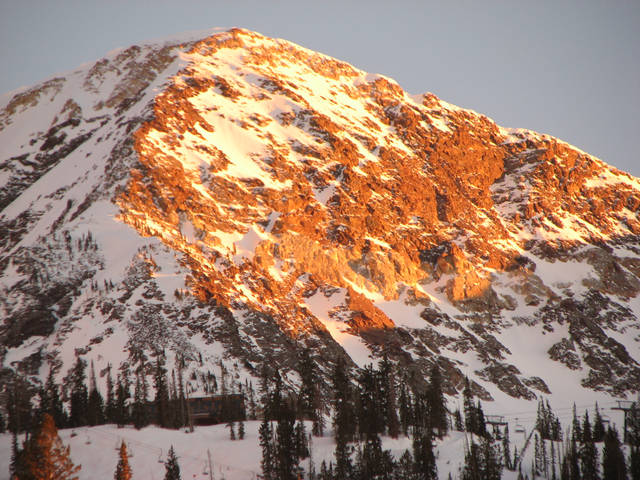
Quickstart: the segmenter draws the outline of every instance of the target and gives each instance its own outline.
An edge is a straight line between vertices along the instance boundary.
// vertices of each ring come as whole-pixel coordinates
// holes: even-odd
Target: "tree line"
[[[465,377],[462,390],[462,410],[448,408],[443,394],[441,369],[434,364],[426,382],[399,368],[384,356],[376,367],[353,368],[340,358],[336,361],[325,386],[312,353],[305,349],[298,358],[297,369],[300,380],[297,386],[285,385],[281,373],[265,365],[261,371],[260,400],[254,400],[253,385],[247,384],[245,390],[249,399],[249,419],[262,419],[259,431],[263,480],[310,478],[319,480],[376,479],[438,479],[434,444],[451,430],[466,431],[465,462],[458,476],[461,480],[500,479],[504,469],[517,471],[520,479],[546,478],[550,480],[621,479],[640,480],[640,412],[635,403],[628,415],[629,456],[625,454],[618,431],[604,422],[597,405],[593,421],[586,412],[581,420],[574,411],[574,420],[565,432],[548,401],[539,401],[535,428],[524,446],[533,449],[533,464],[523,466],[524,452],[511,447],[508,428],[489,431],[481,401],[474,396],[471,382]],[[32,408],[27,386],[16,381],[8,391],[6,408],[8,429],[13,433],[28,432],[22,451],[28,451],[29,442],[43,418],[50,417],[55,426],[70,427],[107,423],[132,424],[137,428],[153,423],[166,428],[179,428],[189,424],[180,361],[169,379],[163,354],[157,354],[154,362],[140,362],[133,376],[121,372],[114,381],[110,366],[106,372],[106,398],[99,392],[94,366],[79,356],[65,378],[69,389],[65,406],[52,371],[38,391],[37,407]],[[329,423],[335,440],[334,461],[313,463],[313,436],[323,436]],[[397,458],[382,448],[381,436],[410,438],[412,447]],[[230,421],[230,438],[236,438],[236,425]],[[237,433],[240,438],[244,438],[244,423],[239,423]],[[153,419],[145,405],[154,404]],[[311,422],[311,432],[306,432],[305,421]],[[153,384],[148,383],[147,376],[152,376]],[[155,397],[149,401],[152,389]]]

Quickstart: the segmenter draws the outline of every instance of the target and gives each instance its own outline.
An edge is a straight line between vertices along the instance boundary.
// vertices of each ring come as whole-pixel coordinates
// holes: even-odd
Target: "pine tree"
[[[631,406],[630,410],[627,413],[627,436],[626,441],[630,446],[640,447],[640,406],[638,402],[634,402]]]
[[[71,425],[75,427],[80,426],[87,425],[88,421],[88,393],[86,385],[86,375],[85,371],[86,367],[86,363],[82,358],[78,356],[75,363],[70,372],[71,382],[71,408],[70,417]]]
[[[631,480],[640,480],[640,446],[634,445],[636,446],[631,446],[629,458],[628,462],[629,464],[629,474]]]
[[[576,441],[576,435],[572,435],[567,453],[567,457],[569,476],[569,480],[581,480],[580,461],[580,457]]]
[[[418,427],[414,433],[413,440],[413,456],[415,468],[416,478],[420,480],[433,480],[437,479],[437,470],[435,456],[433,450],[432,429],[429,427]]]
[[[67,420],[63,405],[61,400],[57,383],[55,381],[53,369],[50,370],[44,386],[40,393],[40,409],[41,413],[49,413],[53,418],[56,426],[63,427],[67,425]]]
[[[18,446],[17,437],[17,433],[12,431],[12,437],[11,452],[9,468],[9,476],[12,480],[17,474],[18,467],[19,461],[20,451]]]
[[[380,438],[376,436],[366,441],[363,448],[358,454],[357,462],[354,469],[354,478],[365,480],[391,480],[394,467],[393,459],[389,451],[383,451],[381,445]]]
[[[555,442],[551,440],[550,444],[551,456],[551,480],[557,480],[556,467],[556,459],[555,446]]]
[[[279,480],[296,480],[298,473],[299,462],[296,450],[296,438],[294,425],[295,419],[295,412],[286,401],[280,407],[281,414],[276,427],[276,436],[277,440],[276,447],[277,471]]]
[[[598,468],[598,452],[593,441],[591,426],[589,419],[588,412],[585,412],[582,430],[583,442],[579,451],[580,465],[583,480],[595,480],[599,479]]]
[[[295,447],[296,455],[298,459],[304,459],[309,457],[310,453],[307,438],[306,430],[303,421],[298,421],[295,425],[295,430],[294,434],[295,440]]]
[[[397,463],[396,471],[395,480],[414,480],[415,478],[414,465],[413,458],[409,450],[405,450],[400,458]]]
[[[122,441],[119,452],[119,459],[114,476],[114,480],[130,480],[132,477],[132,471],[129,464],[128,457],[127,449],[124,441]]]
[[[487,436],[487,432],[485,418],[483,411],[481,402],[478,400],[476,408],[476,429],[474,433],[478,435],[483,437]]]
[[[149,424],[149,417],[147,405],[148,401],[147,397],[146,376],[143,369],[140,367],[136,373],[136,379],[134,391],[134,399],[132,415],[132,419],[135,429],[141,429]]]
[[[173,448],[172,444],[169,450],[167,459],[165,463],[165,475],[164,480],[181,480],[180,469],[178,462],[178,459]]]
[[[164,353],[158,353],[156,357],[156,362],[154,376],[155,397],[154,401],[157,413],[156,421],[157,425],[166,428],[170,427],[169,394],[166,376],[167,372],[164,366]]]
[[[482,462],[480,448],[476,443],[472,441],[465,454],[465,461],[462,473],[462,480],[485,480],[482,475]]]
[[[335,474],[335,480],[346,480],[352,468],[350,458],[350,454],[348,443],[352,439],[354,430],[354,410],[353,406],[350,381],[346,366],[343,359],[339,358],[335,365],[332,377],[332,383],[334,398],[333,402],[334,416],[334,428],[336,445],[335,454],[336,461]]]
[[[456,431],[464,431],[464,425],[462,419],[462,415],[459,408],[457,408],[454,413],[454,427]]]
[[[175,369],[172,369],[171,376],[170,400],[169,417],[169,422],[171,427],[175,429],[179,429],[182,425],[180,417],[180,404],[178,396],[177,386],[176,382]]]
[[[104,400],[98,389],[94,365],[92,360],[90,370],[90,381],[87,410],[87,420],[89,425],[98,425],[104,423]]]
[[[358,381],[358,400],[356,405],[358,424],[360,427],[360,435],[366,439],[371,439],[375,436],[384,433],[385,420],[382,403],[381,386],[379,381],[379,377],[371,365],[367,365],[361,370]]]
[[[540,438],[537,432],[534,435],[534,453],[532,473],[535,476],[541,474],[542,470],[542,458],[540,444]]]
[[[112,374],[112,368],[110,362],[107,366],[107,376],[106,380],[107,390],[106,394],[105,415],[107,423],[116,423],[116,401],[114,389],[114,384]]]
[[[33,393],[31,385],[23,376],[14,377],[6,387],[6,397],[7,427],[10,432],[19,433],[25,431],[30,432],[34,419],[32,404],[32,395]]]
[[[230,441],[231,440],[233,441],[236,440],[235,429],[235,422],[231,421],[226,424],[226,427],[229,428]]]
[[[400,432],[400,424],[397,412],[397,391],[393,366],[385,354],[380,365],[378,374],[379,378],[379,385],[381,390],[380,394],[383,422],[390,437],[397,438]]]
[[[29,438],[21,455],[21,461],[27,474],[21,478],[29,478],[35,480],[74,480],[78,478],[75,474],[82,468],[73,464],[70,457],[70,448],[63,445],[60,438],[52,416],[46,413],[42,417],[41,423],[34,434]]]
[[[116,393],[115,416],[115,420],[118,426],[120,427],[126,424],[128,420],[127,407],[127,401],[129,394],[119,374],[117,381]]]
[[[463,394],[463,404],[465,427],[465,431],[475,433],[477,422],[476,408],[473,402],[473,396],[470,384],[468,377],[465,377],[464,383]]]
[[[261,466],[262,470],[262,476],[263,480],[276,480],[276,473],[275,446],[273,440],[273,434],[271,426],[266,417],[262,422],[259,428],[259,442],[262,452]]]
[[[429,411],[430,423],[437,433],[437,437],[441,438],[448,433],[447,411],[444,396],[442,389],[442,378],[438,365],[434,364],[430,373],[430,379],[426,394]]]
[[[511,457],[510,445],[509,428],[507,423],[502,440],[502,448],[503,464],[508,470],[512,470]]]
[[[573,412],[572,427],[572,440],[576,442],[580,442],[583,440],[582,429],[579,421],[577,417],[576,408],[575,402],[573,405],[573,409],[572,414]]]
[[[491,442],[490,437],[486,437],[483,439],[482,446],[481,471],[483,480],[500,480],[502,475],[502,466],[498,459],[499,457]]]
[[[603,441],[606,433],[603,420],[601,416],[597,402],[595,404],[595,415],[593,427],[593,441],[597,443]]]
[[[299,367],[299,372],[301,379],[301,388],[298,401],[299,405],[299,409],[303,419],[312,420],[313,424],[312,433],[317,436],[323,435],[324,425],[319,388],[318,389],[319,380],[316,365],[312,358],[309,350],[306,349],[302,351]]]
[[[408,430],[411,423],[410,399],[405,382],[404,381],[400,384],[399,403],[399,412],[400,422],[402,433],[406,436],[408,436]]]
[[[609,427],[605,435],[604,440],[602,467],[603,475],[602,480],[622,480],[626,479],[626,470],[625,459],[620,440],[617,431]]]

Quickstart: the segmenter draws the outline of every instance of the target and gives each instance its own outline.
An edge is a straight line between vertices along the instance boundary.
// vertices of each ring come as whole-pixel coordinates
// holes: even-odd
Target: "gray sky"
[[[383,0],[248,1],[238,0],[181,1],[57,0],[0,0],[0,93],[36,83],[54,74],[70,70],[85,62],[97,60],[111,49],[191,30],[239,26],[270,36],[283,38],[349,62],[362,69],[392,77],[409,93],[433,92],[445,101],[486,114],[502,126],[528,128],[553,135],[640,177],[640,157],[636,140],[640,133],[640,2],[634,0],[530,1],[395,1]]]

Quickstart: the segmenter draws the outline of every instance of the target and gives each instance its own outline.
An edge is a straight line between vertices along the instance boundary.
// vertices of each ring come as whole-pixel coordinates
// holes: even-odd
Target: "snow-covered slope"
[[[435,361],[444,369],[447,393],[454,394],[468,374],[479,397],[496,400],[502,411],[516,411],[540,396],[584,402],[631,394],[640,386],[640,261],[638,248],[640,181],[554,138],[528,131],[503,129],[484,116],[449,104],[430,94],[410,97],[393,81],[284,41],[236,29],[201,38],[132,47],[32,88],[4,96],[0,104],[0,356],[6,375],[19,370],[37,382],[53,367],[61,380],[77,355],[93,361],[102,376],[109,362],[124,372],[161,351],[186,360],[190,391],[207,391],[212,373],[229,389],[240,390],[266,364],[280,368],[288,383],[296,384],[298,351],[309,346],[325,374],[339,355],[361,366],[386,354],[397,364],[423,375]]]

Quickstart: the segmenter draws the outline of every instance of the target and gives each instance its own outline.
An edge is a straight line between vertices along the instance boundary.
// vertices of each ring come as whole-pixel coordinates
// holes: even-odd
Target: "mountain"
[[[361,367],[385,355],[421,379],[435,362],[443,369],[447,394],[460,390],[467,374],[478,397],[504,402],[545,397],[578,399],[633,395],[640,384],[640,181],[555,138],[527,130],[502,128],[485,116],[444,102],[432,94],[408,95],[395,81],[287,42],[241,29],[132,47],[30,88],[7,94],[0,100],[0,357],[4,379],[19,371],[37,383],[53,368],[61,382],[77,355],[94,362],[103,382],[108,363],[124,370],[163,351],[171,367],[177,359],[186,362],[190,392],[211,392],[213,379],[223,389],[238,389],[247,379],[256,382],[264,365],[279,368],[289,386],[298,383],[296,368],[301,349],[309,348],[325,377],[339,356]]]

